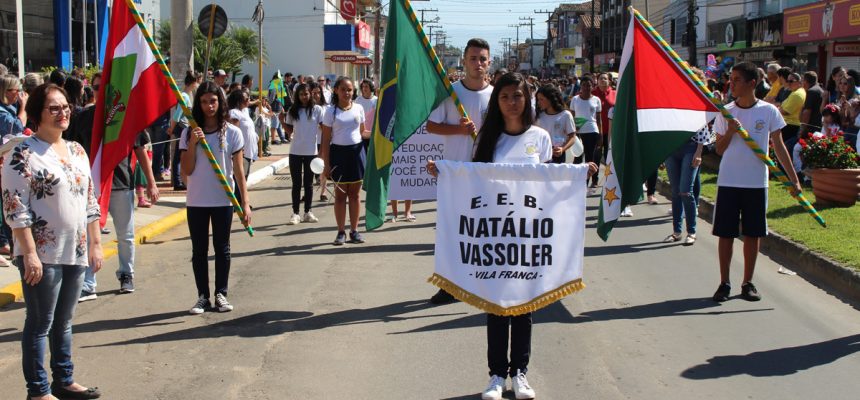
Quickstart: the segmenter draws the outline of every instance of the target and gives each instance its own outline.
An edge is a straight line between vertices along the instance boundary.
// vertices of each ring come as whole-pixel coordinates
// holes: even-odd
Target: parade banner
[[[428,281],[445,290],[458,299],[489,313],[500,315],[518,315],[538,310],[582,288],[586,191],[587,164],[512,164],[470,163],[441,160],[436,163],[438,170],[438,195],[435,255],[435,272]]]
[[[437,179],[426,171],[427,160],[441,160],[444,147],[443,137],[426,132],[426,124],[421,127],[394,152],[390,169],[389,200],[436,200]]]

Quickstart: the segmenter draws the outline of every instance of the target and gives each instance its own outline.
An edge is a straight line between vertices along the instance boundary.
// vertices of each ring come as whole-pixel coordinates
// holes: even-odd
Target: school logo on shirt
[[[763,120],[757,120],[755,124],[755,130],[758,131],[762,131],[765,127],[765,121]]]
[[[525,144],[525,154],[528,156],[532,156],[538,153],[538,148],[534,142],[529,142]]]

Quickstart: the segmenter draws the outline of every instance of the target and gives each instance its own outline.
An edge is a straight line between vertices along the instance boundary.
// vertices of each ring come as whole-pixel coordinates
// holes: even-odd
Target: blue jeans
[[[22,360],[23,374],[27,383],[28,395],[33,397],[46,395],[51,392],[47,374],[44,366],[46,337],[50,348],[51,354],[50,365],[53,381],[65,387],[74,383],[73,374],[74,366],[71,359],[72,333],[71,323],[81,290],[85,266],[67,265],[43,264],[43,277],[35,287],[22,282],[26,311],[26,315],[22,338]],[[22,280],[24,276],[23,258],[18,256],[16,260]]]
[[[118,254],[119,266],[116,274],[117,280],[123,275],[134,277],[135,248],[134,239],[134,191],[130,190],[116,190],[111,192],[109,211],[113,221],[118,243]],[[96,277],[92,267],[88,267],[86,271],[83,287],[82,289],[89,292],[95,292],[97,285]]]
[[[672,196],[673,233],[682,233],[681,219],[686,219],[687,234],[696,234],[696,223],[698,198],[694,189],[694,184],[699,168],[691,166],[697,145],[696,143],[690,141],[679,148],[668,157],[665,162],[671,186]]]

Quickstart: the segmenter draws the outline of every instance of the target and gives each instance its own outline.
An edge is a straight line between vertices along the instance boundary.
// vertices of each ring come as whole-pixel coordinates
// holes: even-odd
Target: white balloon
[[[576,136],[573,144],[571,147],[572,152],[575,157],[579,157],[583,154],[584,150],[584,147],[582,142],[579,136]]]
[[[323,172],[325,165],[323,159],[316,157],[310,163],[310,167],[311,171],[315,174],[320,174]]]

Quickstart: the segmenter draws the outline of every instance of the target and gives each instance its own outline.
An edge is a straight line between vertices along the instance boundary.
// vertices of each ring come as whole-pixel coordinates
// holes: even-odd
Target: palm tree
[[[257,32],[250,28],[231,24],[227,32],[221,37],[213,40],[210,52],[210,69],[222,69],[233,75],[241,73],[241,66],[243,62],[258,62],[259,51],[258,47],[259,41]],[[207,38],[194,23],[194,58],[195,70],[202,70],[205,64],[206,46]],[[168,19],[160,23],[155,33],[156,42],[163,53],[169,52],[171,26]],[[267,49],[263,44],[263,63],[267,62]]]

